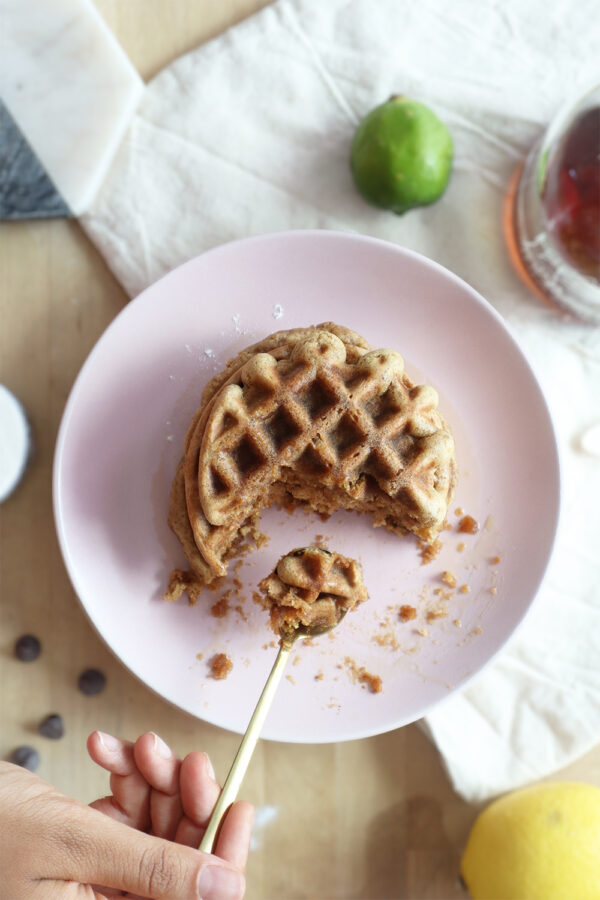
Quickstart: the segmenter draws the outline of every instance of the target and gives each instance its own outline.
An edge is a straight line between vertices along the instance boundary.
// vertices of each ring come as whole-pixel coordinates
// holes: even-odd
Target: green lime
[[[401,214],[414,207],[434,203],[443,193],[449,180],[453,155],[453,143],[449,131],[431,109],[419,102],[400,96],[393,96],[390,100],[370,111],[359,124],[354,137],[351,152],[351,167],[357,189],[369,203]]]

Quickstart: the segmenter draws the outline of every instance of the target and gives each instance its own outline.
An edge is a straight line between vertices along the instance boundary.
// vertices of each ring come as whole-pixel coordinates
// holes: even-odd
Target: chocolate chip
[[[41,644],[38,638],[33,635],[26,634],[19,638],[15,645],[15,654],[18,659],[23,662],[31,662],[37,659],[41,652]]]
[[[15,749],[11,757],[11,762],[15,764],[34,772],[38,767],[40,762],[40,757],[37,751],[31,746],[24,745]]]
[[[42,721],[38,727],[38,732],[43,736],[55,740],[62,738],[65,732],[64,723],[62,717],[57,714],[51,714]]]
[[[87,669],[79,675],[78,684],[79,689],[85,696],[93,696],[102,692],[106,685],[106,676],[100,671],[96,669]]]

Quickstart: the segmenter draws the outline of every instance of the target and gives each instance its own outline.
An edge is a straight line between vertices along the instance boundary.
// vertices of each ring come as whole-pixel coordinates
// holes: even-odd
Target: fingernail
[[[172,757],[172,753],[170,749],[163,739],[155,733],[153,733],[154,739],[154,744],[153,749],[161,758],[165,759],[169,759]]]
[[[103,748],[109,752],[113,752],[117,751],[120,747],[120,740],[106,733],[98,731],[96,733]]]
[[[207,866],[201,870],[198,882],[198,897],[202,900],[239,900],[243,897],[245,885],[243,876],[237,871],[219,866]]]
[[[206,769],[211,779],[216,782],[216,774],[211,760],[209,756],[205,754]]]

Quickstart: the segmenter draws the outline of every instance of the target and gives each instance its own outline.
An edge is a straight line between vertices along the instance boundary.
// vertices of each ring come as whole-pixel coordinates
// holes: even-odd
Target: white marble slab
[[[87,209],[101,184],[144,89],[143,82],[90,0],[0,0],[0,96],[73,214],[78,216]]]

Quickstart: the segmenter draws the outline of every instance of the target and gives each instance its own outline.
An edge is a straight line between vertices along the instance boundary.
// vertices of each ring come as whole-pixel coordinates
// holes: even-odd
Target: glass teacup
[[[506,237],[512,259],[522,277],[535,292],[585,321],[600,325],[600,84],[558,114],[542,137],[534,146],[513,180],[508,198],[505,226]]]

